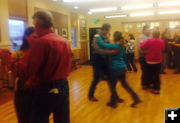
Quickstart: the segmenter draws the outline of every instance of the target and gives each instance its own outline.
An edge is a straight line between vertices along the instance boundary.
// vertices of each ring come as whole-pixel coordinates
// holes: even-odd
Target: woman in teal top
[[[117,53],[113,55],[112,56],[112,73],[113,71],[112,76],[113,74],[112,81],[113,89],[112,91],[113,93],[111,97],[111,101],[108,104],[108,106],[115,107],[113,108],[117,107],[117,102],[123,102],[123,100],[118,97],[116,90],[116,84],[118,80],[121,80],[121,83],[122,85],[126,90],[130,94],[134,101],[131,105],[131,107],[134,107],[141,102],[140,98],[138,96],[131,88],[126,81],[126,64],[124,58],[124,57],[126,53],[126,49],[124,45],[124,41],[122,35],[122,33],[118,31],[117,30],[114,34],[114,40],[115,44],[108,43],[104,43],[102,40],[100,36],[96,35],[97,40],[99,45],[104,48],[109,49],[117,50]]]

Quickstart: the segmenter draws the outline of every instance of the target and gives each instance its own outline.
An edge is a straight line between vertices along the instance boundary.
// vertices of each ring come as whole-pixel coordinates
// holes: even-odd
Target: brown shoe
[[[98,99],[94,97],[90,97],[88,98],[90,101],[97,102],[98,100]]]
[[[112,108],[117,108],[117,104],[116,103],[108,102],[107,105],[108,106]]]
[[[141,103],[143,101],[139,100],[135,100],[137,101],[134,101],[131,105],[132,108],[135,108],[137,104]]]
[[[118,98],[115,100],[119,103],[123,103],[125,101],[122,99]]]
[[[151,90],[151,93],[159,95],[157,94],[160,94],[160,91],[158,90]]]

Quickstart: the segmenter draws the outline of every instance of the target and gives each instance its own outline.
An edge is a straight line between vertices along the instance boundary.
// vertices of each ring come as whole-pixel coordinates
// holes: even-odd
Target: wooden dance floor
[[[142,90],[140,84],[140,77],[141,73],[139,69],[138,73],[131,72],[133,73],[127,73],[127,78],[128,82],[131,86],[139,95],[143,102],[136,108],[131,108],[130,105],[132,101],[129,94],[123,89],[118,82],[117,88],[118,94],[121,98],[125,100],[125,103],[119,104],[117,109],[113,109],[105,105],[109,100],[110,94],[109,89],[106,82],[102,81],[97,87],[95,95],[99,100],[98,102],[90,102],[87,97],[90,84],[92,80],[92,75],[93,75],[91,66],[79,66],[81,67],[72,72],[69,78],[70,92],[70,109],[71,123],[165,123],[165,108],[180,108],[180,75],[175,75],[172,70],[168,70],[166,74],[161,76],[162,83],[161,86],[161,95],[154,95],[147,91]],[[17,121],[13,103],[13,99],[11,99],[4,104],[0,105],[0,123],[17,123]],[[52,123],[52,115],[50,119]]]

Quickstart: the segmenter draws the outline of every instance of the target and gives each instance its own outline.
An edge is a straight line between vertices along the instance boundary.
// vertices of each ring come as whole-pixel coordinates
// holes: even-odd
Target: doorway
[[[89,28],[89,36],[90,44],[89,42],[90,52],[90,61],[92,61],[93,50],[92,46],[92,42],[94,38],[94,35],[98,33],[101,29],[100,27],[98,28]]]

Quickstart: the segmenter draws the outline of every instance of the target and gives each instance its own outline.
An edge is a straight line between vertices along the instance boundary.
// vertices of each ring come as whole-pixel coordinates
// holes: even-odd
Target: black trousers
[[[157,90],[159,91],[160,89],[160,77],[161,63],[157,63],[159,64],[147,64],[148,74],[148,78],[149,80],[152,84],[152,89]]]
[[[132,71],[132,68],[133,68],[134,71],[137,71],[137,68],[134,62],[134,53],[129,53],[127,54],[125,60],[126,58],[126,64],[129,71]],[[132,66],[132,67],[131,67],[131,66]]]
[[[29,123],[30,119],[30,116],[29,118],[31,111],[32,98],[32,94],[31,90],[28,89],[24,87],[25,80],[24,82],[24,80],[20,78],[18,81],[17,90],[15,92],[14,104],[15,104],[16,113],[18,121],[18,123]]]
[[[134,101],[140,100],[140,98],[138,96],[128,84],[126,80],[126,70],[124,69],[122,70],[117,70],[113,71],[113,82],[114,86],[113,87],[113,92],[112,90],[113,93],[111,97],[111,102],[114,103],[116,102],[116,100],[118,97],[116,90],[116,85],[118,80],[121,82],[122,86],[131,96]]]
[[[139,60],[142,72],[141,81],[142,86],[149,88],[150,86],[150,81],[149,83],[147,72],[148,74],[147,69],[147,64],[145,58],[146,57],[140,57]]]
[[[179,56],[180,50],[175,50],[174,55],[175,63],[175,67],[178,72],[180,72],[180,54]]]
[[[18,105],[17,110],[18,111],[25,107],[30,107],[25,111],[20,113],[25,113],[28,111],[29,111],[26,117],[27,117],[28,120],[26,120],[23,122],[18,122],[21,123],[49,123],[49,117],[51,113],[53,113],[54,123],[70,123],[69,108],[69,89],[68,82],[66,79],[62,79],[60,80],[52,81],[51,83],[44,86],[40,88],[32,89],[34,90],[29,91],[29,97],[27,94],[21,104],[18,104],[18,99],[24,97],[16,97],[16,104]],[[23,121],[20,119],[18,119],[18,121]],[[23,117],[19,117],[17,118],[21,118]],[[26,102],[30,101],[29,102],[29,103]]]
[[[96,54],[94,54],[93,57],[92,61],[93,69],[93,80],[90,87],[89,93],[89,97],[94,97],[94,93],[97,85],[101,79],[103,79],[107,80],[110,88],[110,90],[112,90],[111,87],[112,86],[111,81],[112,75],[111,66],[112,68],[111,64],[111,60],[110,56],[104,56]]]

